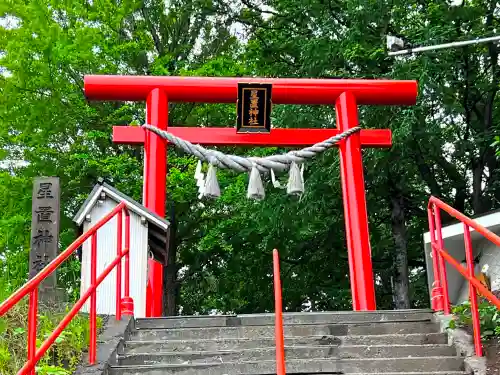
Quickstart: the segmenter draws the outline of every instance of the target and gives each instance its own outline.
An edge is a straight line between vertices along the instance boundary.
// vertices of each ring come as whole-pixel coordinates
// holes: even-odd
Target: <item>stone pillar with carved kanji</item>
[[[30,256],[29,277],[31,279],[41,271],[58,255],[59,243],[60,213],[60,187],[59,178],[55,177],[41,177],[34,180],[32,199],[32,217],[31,240]],[[56,303],[57,296],[61,294],[57,289],[57,281],[56,270],[40,285],[39,296],[42,305]]]

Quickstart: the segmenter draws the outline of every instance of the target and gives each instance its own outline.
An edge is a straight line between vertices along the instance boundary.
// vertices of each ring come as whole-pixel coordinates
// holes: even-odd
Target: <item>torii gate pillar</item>
[[[168,102],[236,103],[238,82],[272,83],[273,87],[272,98],[274,104],[287,104],[336,105],[337,129],[274,129],[268,134],[238,134],[234,128],[205,128],[171,127],[167,130],[177,136],[196,144],[211,145],[285,146],[299,147],[311,145],[358,125],[358,105],[415,105],[417,95],[417,81],[322,79],[278,79],[240,78],[125,76],[85,76],[85,95],[92,100],[147,101],[147,123],[166,130],[168,125]],[[361,131],[340,142],[341,174],[353,310],[376,310],[374,281],[372,268],[361,147],[391,147],[391,132],[387,129]],[[145,150],[143,201],[145,206],[161,216],[165,216],[167,143],[154,134],[137,127],[119,126],[113,128],[113,140],[118,143],[131,144],[144,144]],[[148,296],[147,305],[152,307],[147,316],[162,316],[162,267],[152,261],[148,277],[152,292]]]
[[[147,132],[144,144],[145,150],[144,159],[143,203],[146,208],[150,209],[161,217],[165,217],[166,187],[167,149],[166,142],[155,134],[151,132]],[[151,258],[148,262],[149,269],[148,274],[148,285],[146,297],[146,305],[150,310],[147,312],[147,316],[158,317],[162,315],[163,307],[163,266]],[[166,131],[168,124],[168,99],[164,90],[154,89],[148,95],[146,101],[146,122]]]

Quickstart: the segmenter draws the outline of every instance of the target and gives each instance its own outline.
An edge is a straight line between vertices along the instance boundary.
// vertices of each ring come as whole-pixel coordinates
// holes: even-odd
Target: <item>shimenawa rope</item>
[[[145,123],[142,127],[158,135],[186,153],[193,155],[199,159],[195,176],[199,189],[200,197],[209,197],[214,198],[220,196],[220,190],[216,175],[216,167],[233,170],[237,172],[250,172],[250,180],[246,197],[259,200],[265,198],[265,192],[260,174],[271,172],[274,186],[279,186],[274,177],[274,171],[283,172],[289,170],[290,175],[287,187],[287,193],[293,195],[300,195],[304,192],[303,169],[299,168],[305,161],[325,151],[344,139],[360,131],[361,127],[355,127],[327,139],[312,146],[292,151],[282,155],[275,155],[264,157],[243,157],[235,155],[228,155],[216,150],[210,150],[175,136],[168,132]],[[210,164],[205,181],[200,165],[203,161]]]

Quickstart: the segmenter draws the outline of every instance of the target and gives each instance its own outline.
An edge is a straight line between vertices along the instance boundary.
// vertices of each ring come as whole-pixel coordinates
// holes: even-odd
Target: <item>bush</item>
[[[37,375],[68,375],[72,374],[81,358],[83,352],[88,351],[89,337],[89,321],[87,316],[77,315],[57,339],[37,365],[36,371]],[[27,355],[27,315],[28,308],[26,300],[15,305],[4,317],[0,318],[0,375],[14,375],[25,363]],[[52,333],[54,329],[67,313],[67,312],[46,312],[38,315],[37,348]],[[98,317],[98,328],[102,327],[102,319]]]
[[[500,336],[500,311],[486,299],[482,298],[478,301],[478,307],[480,320],[481,334],[483,339],[490,338],[493,336]],[[453,329],[457,327],[472,328],[472,321],[471,306],[469,300],[452,308],[452,312],[455,317],[455,319],[450,322],[449,328]]]

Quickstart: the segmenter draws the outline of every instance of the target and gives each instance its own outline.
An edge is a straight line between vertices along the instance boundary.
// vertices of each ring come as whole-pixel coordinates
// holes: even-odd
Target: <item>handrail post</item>
[[[122,296],[121,291],[122,293],[122,259],[121,255],[122,251],[122,228],[123,216],[121,209],[117,216],[117,235],[116,252],[118,257],[120,257],[120,261],[117,265],[116,270],[116,294],[115,298],[116,310],[115,314],[116,316],[116,320],[121,320],[121,300]]]
[[[129,212],[125,209],[125,249],[128,251],[125,255],[125,291],[123,299],[122,297],[121,309],[122,309],[121,313],[124,315],[133,316],[134,312],[134,303],[132,298],[130,295],[130,247],[130,216]]]
[[[428,218],[431,247],[432,264],[433,266],[434,281],[432,285],[431,296],[431,306],[434,311],[443,311],[443,291],[441,285],[441,275],[439,266],[438,262],[439,258],[439,255],[435,248],[436,242],[435,229],[434,204],[433,206],[428,208]]]
[[[91,365],[95,364],[96,360],[96,353],[97,331],[97,315],[96,311],[97,307],[96,290],[94,290],[91,295],[90,300],[90,329],[89,352],[89,364]],[[91,241],[91,273],[90,278],[92,287],[96,285],[97,263],[97,234],[96,232],[92,234]]]
[[[38,287],[37,287],[31,291],[29,297],[28,327],[28,343],[27,358],[29,361],[34,359],[36,352],[37,325],[38,301]],[[35,369],[29,370],[29,375],[36,375]]]
[[[130,297],[130,253],[128,252],[125,256],[125,265],[126,271],[125,269],[126,274],[125,281],[125,295],[126,297]],[[130,216],[128,213],[125,218],[125,247],[126,249],[130,249]]]
[[[280,274],[279,257],[278,250],[274,248],[273,253],[274,293],[275,295],[275,329],[276,351],[276,365],[277,375],[285,375],[285,364],[284,341],[283,319],[282,314],[282,300],[281,283]]]
[[[477,295],[477,290],[475,286],[469,281],[469,292],[471,303],[471,309],[473,328],[473,334],[475,350],[477,356],[482,357],[483,353],[481,341],[480,326],[480,321],[478,308]],[[469,277],[473,278],[475,277],[474,270],[473,258],[472,243],[469,226],[465,223],[463,224],[464,230],[465,254],[466,255],[467,269]]]
[[[445,262],[443,258],[438,251],[438,262],[440,270],[441,279],[441,283],[443,290],[443,310],[445,315],[450,315],[450,306],[448,285],[447,276],[446,266]],[[435,218],[435,222],[437,231],[437,240],[439,248],[442,249],[444,248],[444,244],[442,234],[442,227],[441,220],[440,209],[433,205]]]

